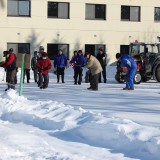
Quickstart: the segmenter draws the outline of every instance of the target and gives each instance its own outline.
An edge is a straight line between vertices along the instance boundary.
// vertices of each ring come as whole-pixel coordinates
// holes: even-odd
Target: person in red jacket
[[[13,50],[11,47],[7,53],[6,51],[6,56],[5,54],[6,59],[5,63],[1,66],[4,67],[6,71],[6,77],[8,84],[8,88],[4,90],[6,91],[10,89],[15,89],[15,85],[16,71],[17,73],[16,68],[16,57],[14,53],[13,54]]]
[[[51,62],[46,52],[43,52],[42,55],[43,56],[39,58],[37,62],[37,67],[39,74],[39,85],[40,89],[44,89],[48,87],[49,81],[49,76],[48,72],[49,74],[49,69],[51,69]]]

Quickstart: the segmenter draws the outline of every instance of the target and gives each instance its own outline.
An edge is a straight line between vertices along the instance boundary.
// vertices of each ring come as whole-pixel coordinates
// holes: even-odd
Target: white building
[[[26,50],[33,55],[34,50],[38,50],[40,45],[44,46],[46,53],[47,51],[52,60],[57,53],[57,49],[61,49],[70,59],[74,50],[90,51],[91,53],[96,55],[97,49],[103,46],[108,55],[108,59],[111,64],[115,59],[115,54],[118,52],[127,52],[128,44],[136,40],[142,42],[158,42],[157,36],[160,36],[160,0],[20,0],[22,1],[14,0],[0,0],[0,53],[12,47],[16,53]]]

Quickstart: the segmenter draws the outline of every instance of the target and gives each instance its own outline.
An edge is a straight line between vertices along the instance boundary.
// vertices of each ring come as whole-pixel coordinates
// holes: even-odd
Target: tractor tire
[[[150,77],[145,77],[143,76],[142,78],[142,82],[146,82],[150,80],[152,78]]]
[[[142,81],[142,77],[140,73],[138,72],[136,72],[134,79],[134,83],[136,84],[140,84]]]
[[[160,82],[160,64],[158,64],[155,70],[153,71],[155,71],[154,76],[155,74],[155,78],[157,82]]]
[[[115,79],[120,83],[124,83],[126,80],[126,76],[123,75],[123,76],[119,73],[117,72],[115,76]]]

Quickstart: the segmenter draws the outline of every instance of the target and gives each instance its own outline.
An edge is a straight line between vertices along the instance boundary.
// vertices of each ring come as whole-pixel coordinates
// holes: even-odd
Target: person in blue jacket
[[[123,67],[127,67],[128,70],[126,78],[126,87],[122,89],[125,90],[134,90],[134,82],[133,80],[136,73],[137,67],[137,65],[133,58],[129,55],[127,54],[123,54],[117,53],[116,56],[116,58],[120,60],[120,66]]]
[[[83,68],[81,67],[84,67],[86,62],[86,61],[82,53],[82,50],[80,50],[76,53],[78,54],[71,60],[72,62],[70,63],[74,63],[74,67],[75,73],[74,77],[75,83],[73,84],[77,85],[77,81],[78,79],[78,84],[81,85],[82,79]]]
[[[64,81],[64,71],[66,66],[67,68],[67,58],[63,53],[61,49],[58,50],[58,54],[55,58],[54,63],[54,68],[56,69],[57,73],[57,83],[59,83],[60,78],[60,74],[61,76],[62,83],[66,83]]]

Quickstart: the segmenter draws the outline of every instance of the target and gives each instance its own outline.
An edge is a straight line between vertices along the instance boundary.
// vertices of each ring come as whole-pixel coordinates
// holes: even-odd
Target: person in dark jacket
[[[61,49],[59,49],[58,54],[55,58],[54,63],[54,68],[56,69],[57,73],[57,83],[59,83],[60,78],[60,74],[61,76],[62,83],[66,83],[64,81],[64,71],[66,66],[67,68],[67,58],[63,53]]]
[[[71,63],[74,63],[75,76],[74,77],[75,83],[73,84],[77,85],[77,81],[78,79],[78,84],[81,85],[82,79],[83,68],[81,68],[85,65],[86,61],[82,53],[82,50],[79,50],[77,54],[78,55],[73,58]]]
[[[76,49],[73,53],[73,55],[69,63],[70,63],[70,64],[73,68],[73,70],[75,65],[73,61],[73,60],[75,57],[76,55],[77,57],[77,51]]]
[[[40,80],[39,78],[39,85],[40,89],[44,89],[48,87],[49,81],[49,73],[48,75],[50,68],[51,70],[51,62],[46,52],[43,52],[42,55],[43,56],[39,58],[37,62],[37,67],[39,74],[40,78],[39,76]]]
[[[100,63],[103,70],[101,71],[103,72],[100,73],[99,81],[101,84],[101,73],[102,74],[104,83],[108,82],[107,81],[106,74],[106,66],[107,56],[105,52],[104,52],[102,48],[99,48],[99,51],[96,57]]]
[[[137,67],[137,65],[133,58],[127,54],[123,54],[117,53],[116,55],[116,59],[120,61],[120,66],[123,67],[127,67],[128,70],[126,78],[126,87],[122,89],[125,90],[134,90],[134,84],[133,80],[136,73]]]
[[[4,90],[6,91],[10,89],[15,89],[15,85],[16,73],[17,72],[16,69],[16,57],[14,53],[13,54],[13,50],[11,47],[7,53],[6,51],[6,62],[1,66],[5,68],[6,72],[6,77],[8,84],[8,88]]]
[[[28,57],[25,61],[25,63],[26,63],[24,66],[24,71],[23,84],[26,76],[27,82],[28,84],[30,79],[30,65],[28,66],[29,65],[25,65],[28,63]],[[30,56],[29,52],[25,51],[25,55],[26,53],[25,58],[26,56],[29,57],[29,61],[30,63]]]
[[[31,67],[33,71],[34,75],[34,80],[37,84],[38,74],[37,65],[38,55],[37,51],[34,51],[34,55],[31,60]]]
[[[27,83],[29,83],[30,77],[30,69],[24,69],[24,77],[23,82],[24,84],[25,77],[26,75]]]
[[[75,80],[75,64],[73,60],[75,57],[76,55],[77,57],[77,51],[76,49],[73,53],[73,55],[69,63],[72,67],[74,71],[74,75],[73,77]]]

